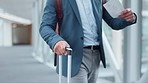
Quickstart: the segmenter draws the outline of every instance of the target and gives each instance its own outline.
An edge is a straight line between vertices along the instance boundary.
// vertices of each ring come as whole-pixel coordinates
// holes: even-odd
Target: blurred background
[[[28,83],[58,83],[58,76],[55,72],[55,68],[53,65],[53,57],[54,59],[53,53],[47,44],[42,39],[39,34],[39,29],[42,16],[44,7],[47,0],[0,0],[0,83]],[[121,0],[125,8],[129,7],[137,14],[138,18],[137,24],[130,26],[124,30],[116,31],[112,30],[104,21],[103,24],[103,39],[106,57],[107,59],[107,67],[105,70],[101,64],[99,72],[98,83],[148,83],[148,70],[147,72],[148,66],[148,0]]]

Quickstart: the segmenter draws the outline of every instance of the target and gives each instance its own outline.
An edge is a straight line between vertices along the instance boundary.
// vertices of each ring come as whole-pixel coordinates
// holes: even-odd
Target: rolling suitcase
[[[72,56],[72,49],[70,48],[66,48],[67,53],[68,57],[68,61],[67,65],[68,63],[67,72],[67,83],[71,83],[71,70]],[[62,83],[62,55],[59,55],[59,83]]]
[[[60,33],[59,29],[60,31],[60,26],[62,22],[63,13],[62,8],[62,0],[55,0],[56,10],[56,14],[58,19],[57,28],[56,26],[56,31],[59,35]],[[71,83],[71,64],[72,60],[71,62],[72,58],[71,60],[72,56],[72,49],[70,48],[66,48],[67,53],[68,57],[68,64],[67,62],[68,66],[67,69],[68,67],[67,71],[68,69],[67,74],[67,83]],[[62,83],[62,55],[59,55],[59,83]],[[54,66],[56,66],[56,57],[57,57],[55,54],[54,62]]]

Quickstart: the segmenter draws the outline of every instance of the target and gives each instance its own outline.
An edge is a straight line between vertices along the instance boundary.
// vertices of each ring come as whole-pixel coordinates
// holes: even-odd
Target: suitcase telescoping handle
[[[71,70],[72,56],[72,49],[68,47],[66,49],[68,57],[68,61],[67,65],[68,63],[67,72],[67,83],[71,83]],[[62,55],[60,55],[59,58],[59,83],[62,83]]]

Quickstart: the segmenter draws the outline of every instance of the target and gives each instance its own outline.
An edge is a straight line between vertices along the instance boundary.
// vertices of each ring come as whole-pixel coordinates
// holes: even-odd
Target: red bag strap
[[[56,10],[56,12],[58,20],[59,28],[61,25],[63,16],[62,5],[62,0],[55,0]]]
[[[55,0],[55,4],[56,8],[55,6],[56,10],[56,13],[58,21],[57,25],[56,26],[56,31],[59,35],[60,33],[60,28],[62,21],[63,16],[62,5],[62,0]],[[56,66],[57,56],[57,54],[55,54],[54,59],[54,66]]]

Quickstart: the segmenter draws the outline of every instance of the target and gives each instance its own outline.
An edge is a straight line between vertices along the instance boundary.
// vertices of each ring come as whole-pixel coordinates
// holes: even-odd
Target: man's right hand
[[[60,41],[56,43],[54,47],[54,52],[58,55],[66,55],[67,53],[66,51],[66,47],[70,47],[70,45],[65,41]]]

